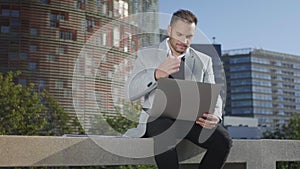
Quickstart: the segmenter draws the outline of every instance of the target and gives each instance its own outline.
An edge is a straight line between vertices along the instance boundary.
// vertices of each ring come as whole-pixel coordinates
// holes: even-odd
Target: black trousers
[[[232,145],[232,141],[230,136],[223,126],[219,125],[214,129],[206,129],[195,123],[176,120],[177,121],[167,118],[161,118],[161,117],[154,120],[150,119],[147,125],[147,129],[145,137],[154,137],[154,147],[155,159],[158,169],[179,169],[179,163],[176,148],[177,140],[186,139],[203,148],[207,149],[207,151],[200,163],[199,169],[221,169],[224,165]]]

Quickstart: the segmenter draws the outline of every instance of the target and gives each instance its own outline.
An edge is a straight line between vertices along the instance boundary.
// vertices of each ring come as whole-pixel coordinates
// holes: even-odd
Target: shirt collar
[[[167,50],[168,54],[171,58],[177,58],[174,56],[173,56],[168,42],[169,40],[169,38],[167,38],[166,41]],[[185,56],[185,58],[188,57],[189,53],[189,46],[184,53],[177,57],[178,59],[180,59]]]

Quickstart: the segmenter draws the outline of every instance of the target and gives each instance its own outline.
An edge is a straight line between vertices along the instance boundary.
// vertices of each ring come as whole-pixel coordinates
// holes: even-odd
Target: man
[[[134,65],[133,71],[126,84],[127,96],[131,101],[144,97],[143,110],[140,116],[139,124],[137,128],[128,130],[125,135],[133,137],[154,137],[154,143],[155,160],[159,169],[179,169],[176,147],[176,141],[177,136],[180,132],[181,126],[185,124],[172,119],[160,117],[156,119],[151,118],[148,113],[151,108],[155,91],[157,84],[157,80],[161,78],[170,78],[191,80],[208,83],[215,83],[214,74],[212,67],[212,61],[210,57],[191,48],[190,45],[194,36],[197,24],[197,18],[193,13],[187,10],[179,10],[173,14],[170,24],[167,30],[169,37],[157,46],[151,47],[138,51],[138,56]],[[214,112],[207,113],[196,119],[187,133],[184,133],[184,139],[187,139],[199,146],[208,149],[200,164],[200,169],[219,169],[223,167],[231,147],[231,139],[227,132],[219,123],[222,118],[222,103],[219,98]],[[208,130],[212,132],[209,138],[201,139],[201,134],[204,130]],[[176,122],[175,128],[171,126]]]

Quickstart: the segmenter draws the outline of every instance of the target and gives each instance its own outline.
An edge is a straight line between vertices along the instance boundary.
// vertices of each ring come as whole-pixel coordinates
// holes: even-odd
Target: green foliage
[[[74,133],[84,133],[84,130],[82,129],[80,124],[76,117],[71,118],[69,114],[64,111],[63,107],[59,105],[59,104],[52,95],[51,95],[46,91],[44,91],[41,95],[41,96],[44,101],[44,105],[46,109],[45,116],[45,118],[47,122],[43,130],[44,132],[45,130],[45,135],[60,135]]]
[[[277,128],[273,131],[266,131],[266,132],[262,134],[264,134],[264,138],[267,139],[285,139],[300,140],[300,115],[294,114],[296,115],[293,115],[288,124]]]
[[[122,108],[120,107],[115,107],[115,111],[116,110],[114,114],[102,113],[98,115],[95,116],[93,125],[92,125],[91,129],[89,129],[88,133],[92,134],[105,135],[117,135],[124,134],[129,128],[133,128],[137,126],[139,117],[139,112],[141,111],[141,107],[140,103],[134,102],[123,102],[123,104]]]
[[[294,114],[296,115],[293,115],[288,124],[281,127],[276,128],[274,131],[268,131],[264,133],[264,138],[267,139],[285,139],[296,140],[300,140],[300,115]],[[286,161],[282,162],[277,162],[276,167],[278,169],[299,169],[300,167],[300,162],[295,162]]]
[[[122,108],[120,107],[115,107],[116,111],[116,116],[107,116],[106,122],[115,130],[120,133],[125,133],[128,129],[136,127],[138,123],[139,115],[140,112],[142,107],[141,106],[139,102],[124,102],[123,100],[123,104]]]
[[[100,115],[96,116],[95,121],[89,133],[94,134],[113,135],[117,134],[119,135],[125,133],[129,128],[133,128],[137,126],[140,113],[142,107],[141,106],[139,102],[128,102],[122,101],[122,107],[115,107],[116,113],[112,115],[106,114],[104,113]],[[156,169],[156,165],[125,165],[121,166],[103,166],[103,168],[108,169]]]
[[[34,84],[32,83],[26,86],[14,83],[14,79],[20,75],[20,72],[8,72],[5,76],[0,72],[0,134],[3,135],[61,135],[65,133],[73,133],[73,128],[67,123],[75,124],[78,131],[82,131],[76,119],[71,119],[70,117],[50,94],[45,91],[40,93],[34,92]]]

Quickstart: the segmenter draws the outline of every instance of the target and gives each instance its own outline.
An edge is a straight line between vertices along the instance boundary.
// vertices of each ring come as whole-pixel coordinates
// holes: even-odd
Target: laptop
[[[167,117],[173,119],[183,120],[188,121],[196,121],[197,118],[208,112],[213,113],[221,89],[221,85],[217,84],[212,84],[192,81],[176,79],[164,78],[158,79],[158,84],[154,94],[155,94],[153,102],[152,107],[149,111],[149,115],[154,118],[161,117]]]

